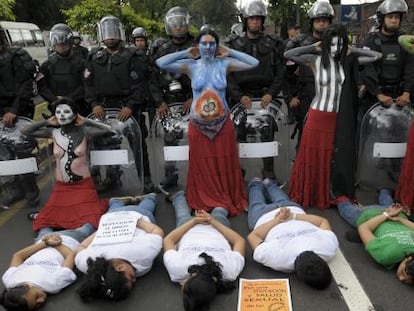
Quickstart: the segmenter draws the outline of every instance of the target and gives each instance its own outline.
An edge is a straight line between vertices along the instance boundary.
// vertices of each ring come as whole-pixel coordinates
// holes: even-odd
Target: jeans
[[[138,212],[145,216],[146,216],[150,219],[151,223],[156,223],[155,216],[154,218],[154,213],[156,205],[156,194],[148,194],[139,204],[135,205],[126,205],[123,201],[115,199],[111,199],[109,203],[109,207],[107,213],[123,211],[133,211]]]
[[[36,242],[42,238],[44,236],[48,234],[55,233],[62,235],[68,236],[73,238],[79,242],[81,242],[95,231],[95,229],[90,223],[86,223],[80,227],[76,229],[55,231],[55,230],[49,227],[47,227],[40,229],[35,239]]]
[[[356,221],[363,211],[374,208],[385,208],[392,205],[393,201],[390,190],[385,189],[381,189],[378,195],[378,199],[379,205],[371,205],[361,208],[355,205],[349,201],[345,201],[338,204],[338,211],[341,217],[349,224],[354,227],[356,227]]]
[[[191,219],[192,219],[191,210],[186,200],[184,191],[178,191],[173,197],[173,206],[175,210],[176,220],[176,226],[178,227],[185,223]],[[227,217],[228,215],[228,211],[221,207],[215,207],[210,214],[217,220],[224,225],[230,228],[231,225]]]
[[[253,230],[260,217],[269,212],[278,208],[285,206],[296,206],[300,207],[300,205],[295,202],[291,201],[287,194],[283,190],[279,188],[274,180],[270,180],[264,183],[259,180],[254,180],[249,183],[248,189],[249,195],[248,223],[249,229]],[[266,203],[266,199],[270,200],[272,203]]]

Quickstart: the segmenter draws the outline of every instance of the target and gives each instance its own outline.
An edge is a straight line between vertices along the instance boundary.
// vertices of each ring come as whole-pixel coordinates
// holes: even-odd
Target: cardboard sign
[[[127,242],[131,241],[135,233],[136,227],[137,222],[141,215],[137,213],[133,213],[129,212],[121,215],[119,213],[115,213],[115,215],[111,215],[111,213],[105,215],[101,218],[97,232],[92,244],[93,245],[111,244]]]
[[[247,279],[240,279],[238,305],[238,311],[293,311],[292,307],[290,290],[289,279],[255,279],[251,280]]]

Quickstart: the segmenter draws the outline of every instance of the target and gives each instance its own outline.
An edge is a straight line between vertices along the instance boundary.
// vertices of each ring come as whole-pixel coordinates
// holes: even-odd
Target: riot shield
[[[241,166],[245,173],[245,179],[249,180],[256,176],[271,177],[273,175],[278,181],[281,186],[286,185],[289,178],[290,170],[290,158],[294,156],[291,154],[289,128],[287,121],[287,114],[282,109],[282,99],[273,100],[266,108],[261,108],[261,98],[252,99],[252,109],[247,109],[240,103],[233,107],[230,115],[234,125],[239,145],[239,152],[241,160]]]
[[[369,109],[363,118],[361,124],[358,155],[357,182],[361,189],[374,190],[385,188],[393,190],[398,182],[399,174],[402,162],[405,155],[409,128],[414,112],[411,106],[400,107],[394,104],[387,108],[378,103]]]
[[[157,115],[152,124],[151,131],[152,141],[150,154],[150,158],[153,159],[151,170],[154,184],[158,186],[159,190],[166,193],[173,187],[179,185],[184,187],[186,183],[188,169],[187,165],[188,157],[188,137],[189,115],[182,113],[182,103],[178,102],[168,105],[171,113],[165,118],[161,118]]]
[[[105,123],[111,126],[112,132],[106,135],[91,138],[89,142],[89,152],[91,171],[98,193],[108,196],[136,195],[142,193],[144,184],[143,161],[141,146],[142,137],[139,125],[133,117],[124,122],[119,121],[118,117],[120,110],[115,108],[105,109],[105,117],[102,121],[98,119],[91,113],[88,118]]]
[[[34,206],[37,201],[33,202],[34,200],[38,200],[38,188],[36,184],[36,176],[45,171],[49,164],[49,151],[47,139],[38,139],[26,136],[21,133],[21,129],[34,122],[30,119],[25,117],[18,117],[16,122],[12,127],[8,127],[3,124],[2,119],[0,119],[0,192],[2,208],[9,208],[9,203],[11,204],[21,198],[25,198],[32,201],[29,205]],[[46,173],[51,173],[50,165]]]

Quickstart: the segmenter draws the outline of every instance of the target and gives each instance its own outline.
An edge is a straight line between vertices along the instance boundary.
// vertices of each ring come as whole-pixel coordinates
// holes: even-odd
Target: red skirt
[[[330,204],[330,187],[331,165],[333,154],[335,132],[337,116],[337,112],[327,112],[310,109],[305,123],[299,148],[292,171],[290,179],[289,194],[292,200],[303,206],[304,208],[315,207],[322,209],[328,208]]]
[[[405,158],[404,158],[400,173],[398,185],[396,191],[396,199],[400,201],[402,205],[410,207],[411,210],[414,211],[414,120],[410,127]]]
[[[50,227],[56,229],[75,229],[86,223],[90,223],[97,228],[102,214],[104,214],[108,207],[108,199],[99,199],[92,178],[86,178],[79,182],[73,183],[56,182],[52,193],[47,203],[40,211],[33,223],[33,230],[37,231],[45,227]]]
[[[237,145],[232,122],[228,116],[220,132],[212,140],[203,134],[190,122],[189,129],[189,163],[186,192],[187,201],[190,207],[197,210],[204,210],[209,211],[216,207],[222,207],[228,210],[230,215],[237,215],[248,208],[247,194],[241,170]]]

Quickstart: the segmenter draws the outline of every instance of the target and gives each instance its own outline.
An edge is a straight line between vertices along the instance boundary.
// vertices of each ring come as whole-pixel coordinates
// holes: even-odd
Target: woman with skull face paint
[[[110,126],[81,117],[78,113],[78,107],[71,99],[63,97],[58,100],[54,106],[54,116],[44,121],[27,126],[22,132],[26,135],[41,138],[48,138],[53,139],[53,151],[56,161],[55,177],[56,181],[54,189],[47,203],[35,218],[33,224],[33,230],[41,234],[42,230],[59,229],[74,229],[86,223],[90,223],[96,228],[99,222],[100,217],[107,209],[107,200],[102,200],[98,197],[88,166],[86,154],[88,137],[103,135],[111,131]]]
[[[285,52],[285,58],[290,59],[297,63],[307,65],[312,69],[315,79],[315,87],[316,93],[310,107],[304,127],[302,139],[292,171],[289,190],[289,195],[293,200],[306,208],[314,206],[323,209],[329,207],[330,202],[331,163],[333,156],[334,143],[337,118],[341,101],[341,91],[346,78],[345,74],[346,56],[352,53],[357,57],[359,63],[373,62],[381,57],[381,53],[373,51],[349,47],[347,34],[345,28],[341,25],[333,24],[326,29],[322,36],[322,41],[309,46],[300,47]]]
[[[190,111],[189,142],[190,152],[186,194],[188,203],[193,209],[209,211],[218,206],[223,207],[232,215],[237,215],[247,208],[247,196],[241,171],[233,127],[229,115],[229,110],[226,100],[227,73],[234,71],[240,71],[253,68],[258,65],[258,60],[247,54],[220,46],[217,34],[212,29],[204,29],[196,39],[196,46],[186,50],[166,55],[157,60],[157,65],[161,68],[173,72],[179,72],[184,73],[190,77],[192,82],[193,100]]]

